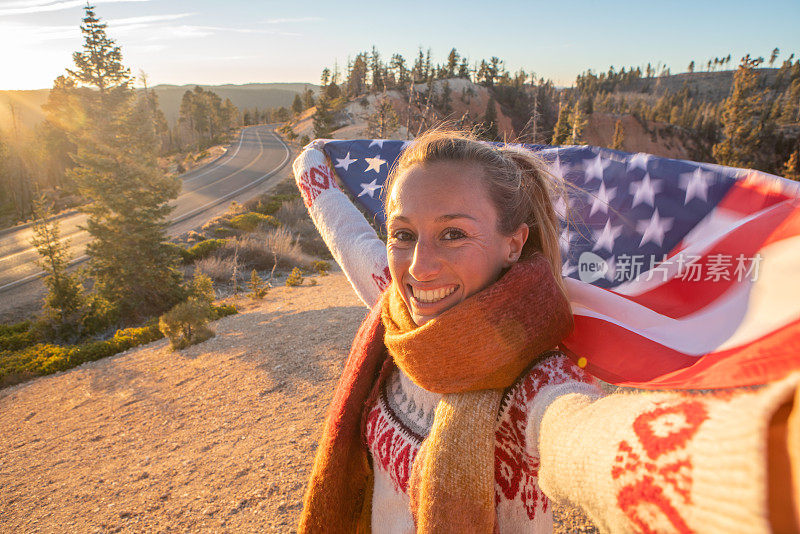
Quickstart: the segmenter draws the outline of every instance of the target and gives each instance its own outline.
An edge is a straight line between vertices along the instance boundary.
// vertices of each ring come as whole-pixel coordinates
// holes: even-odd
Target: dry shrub
[[[299,199],[296,199],[282,202],[281,206],[275,215],[275,218],[282,224],[291,228],[296,231],[298,230],[299,223],[307,221],[313,228],[313,223],[310,222],[307,211],[303,202]]]
[[[229,257],[220,257],[215,255],[199,260],[195,264],[196,270],[206,275],[215,281],[226,282],[231,280],[235,267],[235,261],[233,257],[233,252]],[[220,250],[224,250],[228,247],[224,247]]]
[[[261,230],[235,239],[228,240],[225,245],[217,251],[216,255],[221,258],[232,258],[238,247],[238,259],[241,266],[247,269],[255,269],[260,271],[271,270],[275,263],[276,254],[278,259],[277,268],[282,269],[291,269],[295,267],[310,268],[314,260],[305,254],[290,232],[282,227],[275,229]]]
[[[285,269],[292,269],[296,267],[303,268],[309,268],[312,264],[314,260],[303,252],[302,248],[293,237],[291,233],[284,228],[278,228],[267,233],[264,240],[265,246],[270,252],[278,256],[278,267]]]

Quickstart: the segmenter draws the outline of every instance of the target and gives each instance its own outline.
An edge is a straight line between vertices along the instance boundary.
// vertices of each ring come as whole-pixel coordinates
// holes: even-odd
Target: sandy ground
[[[261,302],[238,296],[239,313],[214,323],[217,337],[179,352],[170,352],[164,340],[77,368],[0,391],[0,532],[293,532],[301,507],[302,497],[324,414],[356,329],[367,312],[340,272],[324,277],[316,277],[318,286],[276,287]],[[557,532],[594,532],[593,528],[573,510],[557,509]]]

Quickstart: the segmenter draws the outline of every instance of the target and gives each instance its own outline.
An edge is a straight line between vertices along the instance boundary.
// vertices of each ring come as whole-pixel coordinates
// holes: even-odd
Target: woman
[[[382,242],[337,186],[322,153],[310,147],[295,162],[296,179],[313,220],[359,295],[373,309],[359,330],[330,409],[309,484],[299,530],[303,532],[544,532],[552,530],[551,500],[581,506],[600,528],[612,531],[762,531],[796,528],[785,428],[799,376],[795,375],[757,391],[702,395],[666,393],[604,395],[597,382],[556,348],[572,327],[572,318],[560,274],[559,227],[552,201],[560,187],[531,153],[509,147],[494,148],[456,132],[434,131],[423,136],[402,154],[386,185],[387,245]]]

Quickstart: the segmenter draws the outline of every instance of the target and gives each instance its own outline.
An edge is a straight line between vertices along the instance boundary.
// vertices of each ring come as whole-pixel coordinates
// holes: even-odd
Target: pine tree
[[[78,149],[75,158],[75,167],[69,172],[82,196],[90,202],[85,209],[89,215],[86,228],[93,239],[86,248],[89,256],[89,272],[95,279],[95,290],[119,311],[123,320],[136,319],[165,311],[181,298],[180,275],[175,268],[177,260],[172,249],[165,244],[166,217],[171,210],[168,201],[176,197],[180,189],[180,181],[164,175],[157,165],[158,141],[152,108],[146,96],[137,96],[130,87],[131,81],[122,65],[119,49],[105,33],[105,26],[95,17],[92,6],[85,6],[84,46],[91,54],[75,54],[76,71],[72,71],[76,79],[88,84],[100,98],[89,104],[86,123],[74,139]]]
[[[566,143],[570,134],[570,113],[569,106],[562,103],[559,108],[559,112],[556,124],[554,128],[554,134],[551,143],[553,145],[561,145]]]
[[[800,181],[800,148],[791,154],[788,160],[784,165],[782,175],[786,178],[791,179],[796,181]]]
[[[384,139],[388,137],[397,130],[399,119],[391,103],[387,98],[383,97],[377,103],[375,111],[367,117],[367,130],[366,134],[371,137],[375,137],[380,139]]]
[[[582,141],[582,137],[583,131],[587,123],[587,119],[580,102],[576,102],[570,115],[570,134],[568,144],[577,145]]]
[[[300,94],[295,94],[295,96],[292,104],[291,109],[294,115],[299,115],[303,110],[303,103]]]
[[[69,252],[70,240],[61,240],[58,220],[54,219],[50,207],[41,199],[35,203],[32,242],[40,256],[39,265],[45,273],[44,283],[47,289],[43,311],[43,318],[49,334],[58,339],[71,341],[81,336],[83,332],[83,322],[88,311],[82,285],[76,276],[67,272],[71,258]]]
[[[303,111],[312,107],[316,104],[316,99],[315,101],[314,93],[311,89],[307,87],[304,91],[302,97]]]
[[[101,22],[95,15],[94,6],[87,4],[84,9],[85,13],[83,23],[80,27],[84,39],[83,52],[73,52],[73,60],[76,70],[67,69],[68,73],[76,80],[86,86],[96,88],[103,97],[110,90],[116,90],[124,95],[124,91],[131,83],[130,71],[122,63],[122,56],[120,48],[105,32],[106,24]]]
[[[621,119],[618,119],[615,124],[615,127],[612,144],[611,148],[617,150],[623,150],[624,135],[624,131]]]
[[[314,134],[315,138],[329,138],[333,132],[334,126],[334,114],[329,99],[323,95],[318,101],[315,112],[313,116]]]
[[[769,66],[772,67],[780,52],[779,48],[775,47],[777,48],[774,48],[770,56],[769,62]]]
[[[721,116],[723,140],[715,145],[712,150],[714,157],[718,163],[729,166],[768,169],[768,152],[765,142],[768,136],[765,121],[766,111],[764,102],[765,91],[759,87],[760,81],[756,68],[760,63],[761,59],[751,59],[749,55],[744,57],[734,76],[734,85],[730,95],[723,104]]]
[[[493,141],[497,140],[499,136],[498,119],[496,108],[496,101],[492,95],[489,99],[483,119],[482,129],[483,128],[482,138],[483,137],[488,140]]]

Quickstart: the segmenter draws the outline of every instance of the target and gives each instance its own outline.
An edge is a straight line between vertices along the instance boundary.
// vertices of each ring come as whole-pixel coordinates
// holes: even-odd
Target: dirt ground
[[[319,285],[273,289],[261,302],[238,296],[239,314],[215,322],[216,338],[176,353],[169,350],[164,340],[58,374],[0,391],[0,532],[233,532],[294,531],[324,414],[356,329],[368,310],[357,299],[343,274],[314,278]],[[594,528],[573,510],[557,508],[557,532],[594,532]]]

